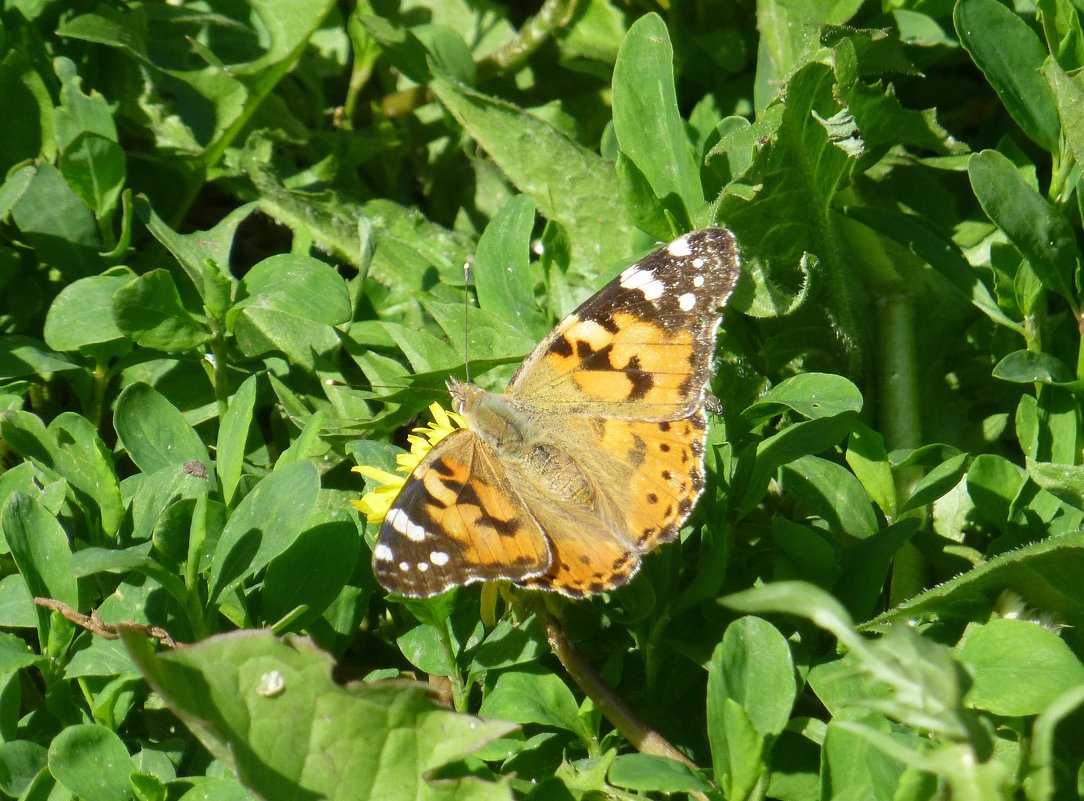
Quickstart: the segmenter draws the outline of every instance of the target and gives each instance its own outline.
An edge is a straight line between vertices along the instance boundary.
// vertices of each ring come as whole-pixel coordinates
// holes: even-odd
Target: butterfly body
[[[468,383],[450,381],[453,405],[468,424],[437,444],[412,473],[381,528],[373,556],[374,574],[387,589],[411,597],[427,597],[473,581],[502,579],[579,598],[621,586],[635,574],[643,554],[674,537],[704,488],[703,455],[706,424],[703,406],[721,308],[739,275],[733,235],[721,228],[687,234],[628,268],[561,322],[524,361],[504,393],[492,393]]]

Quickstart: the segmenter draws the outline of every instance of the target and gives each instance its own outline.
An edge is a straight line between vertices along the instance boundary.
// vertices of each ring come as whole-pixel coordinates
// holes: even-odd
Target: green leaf
[[[483,745],[513,730],[511,725],[446,711],[429,700],[425,686],[419,683],[334,683],[330,658],[303,638],[280,642],[265,632],[243,632],[215,637],[159,657],[143,637],[125,631],[124,641],[152,687],[192,730],[212,755],[229,767],[256,795],[269,801],[319,797],[335,801],[437,801],[441,799],[512,801],[509,789],[467,775],[432,783],[431,771],[464,758]]]
[[[1000,716],[1015,717],[1037,714],[1064,692],[1077,685],[1084,684],[1084,665],[1058,635],[1032,621],[1001,618],[982,624],[973,623],[968,626],[957,648],[958,658],[969,666],[973,681],[965,699],[968,704]]]
[[[77,583],[71,569],[72,556],[67,536],[53,515],[44,509],[34,498],[17,493],[8,500],[0,514],[4,534],[16,565],[32,596],[54,599],[75,609],[79,604]],[[43,644],[48,643],[53,624],[60,630],[69,630],[70,626],[54,618],[51,624],[49,612],[40,607],[36,607],[40,640]]]
[[[551,126],[505,101],[477,93],[437,77],[430,86],[440,101],[497,164],[516,188],[530,197],[543,216],[560,224],[567,230],[574,249],[573,259],[585,268],[606,266],[627,255],[629,232],[619,197],[617,180],[611,165],[592,152],[582,147]]]
[[[845,468],[829,460],[807,455],[781,466],[780,473],[780,484],[787,493],[792,495],[795,501],[826,522],[832,531],[858,539],[864,539],[874,535],[880,528],[869,498],[861,484],[853,474]]]
[[[113,313],[117,326],[129,337],[142,346],[170,353],[179,353],[188,351],[210,340],[212,335],[205,325],[186,309],[172,276],[167,270],[157,269],[136,278],[120,288],[113,294]]]
[[[12,220],[36,251],[37,257],[57,270],[69,280],[99,272],[100,262],[97,254],[102,244],[96,220],[84,201],[69,187],[60,171],[48,163],[39,163],[32,168],[33,172],[29,184],[11,208]]]
[[[871,499],[889,520],[896,518],[896,488],[883,438],[880,433],[858,422],[849,436],[845,457],[847,462]]]
[[[241,477],[249,432],[252,421],[257,392],[258,377],[254,375],[248,377],[235,392],[222,418],[218,434],[216,449],[216,468],[222,488],[223,499],[228,506],[232,503],[233,496]]]
[[[91,132],[83,132],[67,145],[61,154],[58,166],[68,184],[99,217],[108,213],[117,206],[126,176],[125,152],[115,141]]]
[[[565,729],[582,738],[586,736],[584,725],[579,716],[578,706],[568,686],[556,675],[549,673],[532,673],[512,670],[502,673],[498,676],[493,688],[483,700],[479,710],[480,715],[524,724],[532,723]]]
[[[769,622],[748,615],[729,624],[722,640],[714,651],[708,666],[708,732],[717,783],[723,786],[751,788],[767,767],[767,759],[761,748],[782,732],[790,716],[796,695],[794,668],[786,640]],[[727,710],[728,704],[736,704],[742,715]],[[750,753],[750,747],[755,740],[757,747]]]
[[[291,621],[292,628],[299,630],[321,615],[340,593],[353,574],[361,551],[360,536],[356,525],[350,520],[328,522],[303,531],[292,544],[268,563],[262,589],[265,616],[273,622],[299,607],[308,607],[306,611]]]
[[[155,389],[143,383],[135,383],[128,386],[121,394],[116,403],[114,422],[118,435],[129,456],[143,473],[151,474],[168,467],[182,466],[193,460],[207,466],[210,462],[206,448],[197,432],[191,427],[177,408]]]
[[[48,758],[49,769],[58,782],[74,794],[88,801],[129,801],[129,777],[134,767],[125,745],[114,732],[101,725],[80,724],[65,728],[53,741],[49,749]]]
[[[6,632],[0,632],[0,674],[6,674],[33,665],[41,665],[44,661],[42,657],[32,651],[26,643],[21,638]],[[4,621],[2,625],[11,625]]]
[[[37,743],[22,739],[0,742],[0,790],[12,798],[21,798],[34,779],[46,766],[48,759],[47,749]]]
[[[530,198],[524,195],[517,195],[498,214],[486,228],[479,240],[472,271],[475,282],[479,306],[529,335],[540,338],[546,334],[550,325],[536,303],[534,292],[536,278],[530,264],[530,242],[535,213]]]
[[[782,90],[787,78],[809,61],[818,51],[821,26],[828,24],[841,25],[849,21],[861,5],[860,0],[772,0],[757,4],[757,29],[760,33],[754,91],[754,105],[759,114]]]
[[[858,412],[863,408],[862,394],[852,382],[840,375],[820,373],[804,373],[787,378],[776,385],[742,412],[742,417],[751,428],[789,409],[811,420],[839,415],[849,411]]]
[[[635,791],[671,793],[686,792],[710,793],[713,789],[710,783],[692,768],[685,764],[672,759],[648,754],[619,754],[611,763],[607,777],[610,783],[616,786]]]
[[[118,327],[113,315],[113,295],[134,277],[129,271],[123,270],[116,273],[90,277],[72,282],[62,289],[51,305],[44,324],[44,339],[50,347],[60,351],[78,351],[89,355],[100,354],[105,357],[122,354],[130,348],[124,332]]]
[[[305,320],[332,326],[348,322],[352,315],[349,292],[345,282],[332,267],[314,258],[288,254],[281,254],[264,259],[250,270],[240,282],[236,301],[227,318],[228,325],[245,309],[261,309],[280,312]]]
[[[211,570],[209,596],[211,603],[245,578],[266,566],[272,559],[282,553],[297,539],[316,502],[319,490],[319,477],[312,463],[306,461],[294,463],[275,471],[265,478],[243,499],[229,519],[217,544]]]
[[[993,368],[992,375],[997,378],[1015,383],[1041,383],[1057,385],[1069,384],[1073,382],[1073,375],[1071,369],[1053,355],[1046,353],[1038,353],[1027,350],[1018,350],[1008,354]]]
[[[1038,485],[1063,501],[1080,510],[1084,510],[1084,466],[1038,462],[1027,459],[1027,474]]]
[[[1008,112],[1029,138],[1050,153],[1057,153],[1060,130],[1056,107],[1051,89],[1040,72],[1048,54],[1040,39],[1018,14],[995,0],[958,0],[953,13],[953,21],[961,43],[992,86]]]
[[[955,486],[967,470],[969,457],[967,454],[960,454],[947,460],[932,470],[915,485],[911,495],[900,507],[899,514],[929,504],[943,496]]]
[[[735,476],[730,502],[736,509],[748,511],[759,502],[776,470],[783,465],[806,455],[822,452],[839,442],[851,429],[856,416],[854,412],[846,412],[828,417],[822,417],[797,423],[757,443],[751,465],[744,456],[743,474]]]
[[[136,198],[136,210],[154,236],[177,260],[203,299],[206,306],[217,315],[224,313],[224,305],[214,303],[211,291],[212,280],[209,274],[213,271],[224,277],[227,273],[230,252],[237,229],[254,211],[255,204],[244,204],[230,212],[213,228],[188,234],[178,234],[157,215],[145,199]]]
[[[1020,174],[1010,160],[997,151],[987,150],[973,155],[968,162],[968,171],[975,194],[987,215],[996,223],[1026,260],[1046,287],[1074,304],[1073,278],[1078,267],[1079,254],[1072,229],[1063,216],[1044,199]],[[1002,9],[995,0],[960,0],[966,2],[990,3]]]
[[[613,126],[621,151],[646,179],[658,201],[674,219],[679,233],[692,227],[693,215],[699,211],[704,199],[697,162],[679,111],[674,87],[673,54],[666,25],[657,14],[651,13],[641,17],[632,25],[623,41],[614,67],[613,82]]]
[[[976,615],[985,614],[1004,591],[1008,590],[1067,626],[1061,634],[1078,652],[1084,645],[1084,634],[1076,630],[1084,624],[1084,604],[1078,591],[1080,571],[1084,569],[1084,534],[1075,532],[1035,543],[991,558],[962,574],[916,596],[864,624],[863,628],[878,627],[896,620],[917,622],[932,619],[976,619]]]

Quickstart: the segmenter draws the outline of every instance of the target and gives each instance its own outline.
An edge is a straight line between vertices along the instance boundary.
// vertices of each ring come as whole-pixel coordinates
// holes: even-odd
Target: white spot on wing
[[[419,562],[417,566],[418,570],[423,573],[428,571],[430,566],[427,562]]]
[[[646,300],[651,301],[655,301],[665,293],[665,285],[660,281],[654,279],[640,288]]]
[[[623,288],[630,289],[639,289],[654,280],[653,272],[647,270],[643,270],[635,265],[621,273],[620,284]]]
[[[392,561],[394,558],[394,554],[391,548],[385,544],[381,543],[376,545],[374,552],[374,558],[379,561]]]
[[[385,519],[391,526],[394,530],[403,535],[413,542],[423,542],[427,536],[427,533],[423,527],[412,522],[402,509],[393,509],[388,512]]]
[[[401,561],[398,566],[401,571],[405,572],[410,570],[410,564],[405,561]]]
[[[704,265],[704,259],[697,257],[692,262],[693,266],[698,269],[702,268]]]
[[[678,299],[679,307],[686,312],[690,310],[695,306],[696,300],[695,296],[692,292],[681,295]]]
[[[667,250],[672,257],[681,258],[691,255],[692,251],[686,237],[684,236],[673,241],[667,246]]]
[[[434,551],[430,553],[430,559],[433,564],[439,567],[446,565],[450,561],[450,557],[446,552],[438,551]]]
[[[699,288],[703,286],[705,282],[704,276],[700,275],[696,275],[693,280],[694,286]]]

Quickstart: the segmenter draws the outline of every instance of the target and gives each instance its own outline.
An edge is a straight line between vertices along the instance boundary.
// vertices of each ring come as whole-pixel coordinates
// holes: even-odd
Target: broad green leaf
[[[430,701],[423,683],[334,683],[331,659],[305,639],[277,640],[267,633],[252,631],[218,636],[184,649],[156,657],[146,639],[126,631],[124,641],[150,684],[217,759],[229,767],[252,791],[268,801],[320,797],[335,801],[497,801],[511,801],[511,791],[465,774],[439,782],[431,782],[431,771],[462,759],[485,744],[513,730],[511,725],[447,711]]]
[[[217,544],[211,570],[209,596],[212,602],[247,577],[266,566],[270,560],[282,553],[296,540],[316,503],[319,490],[319,477],[312,463],[305,461],[294,463],[272,473],[261,481],[241,502],[231,516]]]
[[[242,309],[261,309],[280,312],[305,320],[332,326],[348,322],[352,315],[349,293],[345,282],[332,267],[314,258],[282,253],[265,259],[251,269],[241,281],[237,291],[237,298],[227,318],[227,323],[231,324]]]
[[[457,675],[455,656],[450,650],[446,637],[442,636],[441,629],[445,627],[443,623],[423,623],[410,629],[396,638],[396,644],[406,660],[428,675],[449,677]]]
[[[639,18],[630,28],[622,43],[614,68],[613,81],[613,120],[614,130],[622,153],[646,179],[657,200],[672,217],[678,228],[675,234],[691,228],[693,216],[699,211],[704,199],[697,162],[679,111],[674,85],[673,54],[666,25],[657,14],[651,13]]]
[[[838,415],[849,411],[860,412],[864,404],[861,393],[851,381],[839,375],[822,373],[804,373],[784,379],[742,412],[742,416],[751,427],[776,416],[786,409],[792,410],[811,420]]]
[[[863,799],[867,801],[895,801],[897,788],[905,766],[884,753],[863,737],[839,725],[837,720],[829,721],[822,749],[823,780],[822,791],[831,798]],[[878,730],[888,730],[888,723],[878,716],[867,715],[860,718],[868,725],[876,725]]]
[[[1029,459],[1027,463],[1027,474],[1038,485],[1063,501],[1080,510],[1084,510],[1084,466],[1079,465],[1057,464],[1033,461]]]
[[[617,180],[612,167],[600,157],[569,139],[561,132],[528,113],[500,99],[486,96],[436,77],[430,85],[440,101],[497,164],[517,189],[530,197],[543,216],[559,223],[568,231],[574,250],[574,260],[582,270],[596,272],[627,254],[629,233],[619,195]]]
[[[33,498],[22,494],[15,494],[5,505],[0,515],[3,531],[16,565],[32,596],[50,598],[75,609],[79,604],[77,583],[70,566],[72,557],[67,535],[55,518]],[[58,632],[52,632],[53,624],[58,624],[58,619],[42,608],[36,607],[39,634],[43,647],[48,641],[51,646],[50,634],[62,639],[66,630],[70,637],[70,625],[61,620],[57,626]]]
[[[900,514],[933,502],[944,495],[956,485],[967,470],[969,457],[967,454],[960,454],[947,460],[932,470],[915,485],[910,497],[902,503],[899,509]]]
[[[751,464],[746,463],[742,469],[748,472],[734,478],[730,503],[737,509],[748,510],[760,502],[770,480],[779,467],[806,455],[819,453],[833,446],[846,436],[856,419],[854,411],[835,415],[799,422],[757,443]]]
[[[958,658],[969,666],[973,681],[965,700],[970,705],[1004,717],[1018,717],[1038,714],[1062,693],[1077,685],[1084,684],[1084,665],[1060,637],[1038,623],[1027,620],[1000,618],[985,624],[973,623],[969,625],[957,647]]]
[[[16,739],[0,743],[0,790],[12,798],[22,797],[36,775],[46,767],[48,760],[48,751],[41,745],[30,740]]]
[[[200,437],[176,407],[164,396],[147,384],[135,383],[127,387],[117,400],[114,418],[115,428],[129,456],[143,473],[151,474],[168,467],[181,467],[192,460],[207,466],[210,462],[206,448]]]
[[[113,314],[117,325],[125,335],[144,347],[157,349],[169,353],[181,353],[190,350],[212,339],[211,330],[185,307],[172,276],[167,270],[158,269],[137,277],[116,291],[113,296]]]
[[[672,759],[643,753],[619,754],[611,764],[607,777],[610,783],[629,790],[667,793],[689,792],[711,793],[712,785],[692,768],[685,764]]]
[[[292,621],[292,629],[299,630],[323,613],[339,594],[353,575],[361,550],[361,542],[357,526],[351,520],[328,522],[305,531],[285,550],[269,562],[262,586],[262,594],[265,616],[270,621],[276,621],[298,607],[304,606],[308,609]]]
[[[549,324],[536,303],[534,293],[536,277],[530,263],[530,239],[534,221],[534,207],[526,195],[518,195],[489,223],[479,240],[472,271],[478,297],[479,306],[529,335],[540,338],[549,330]]]
[[[722,641],[716,648],[708,665],[708,697],[707,702],[708,730],[716,779],[721,785],[751,787],[766,768],[766,756],[760,749],[781,733],[789,718],[796,695],[794,667],[786,640],[771,624],[761,618],[745,616],[728,625]],[[751,742],[749,728],[757,735],[755,753],[747,753]],[[743,713],[737,716],[726,708],[732,702]]]
[[[987,150],[973,155],[968,162],[968,171],[975,194],[987,215],[996,223],[1026,260],[1047,288],[1074,304],[1076,296],[1073,281],[1080,259],[1073,231],[1061,213],[1053,207],[1023,178],[1009,159],[997,151]],[[967,2],[989,3],[1004,10],[996,0],[961,0]]]
[[[1047,58],[1043,65],[1043,73],[1050,85],[1061,123],[1060,129],[1065,138],[1069,150],[1078,164],[1084,159],[1084,89],[1081,85],[1081,77],[1079,72],[1072,75],[1065,72],[1054,58]],[[1081,23],[1074,10],[1071,15],[1077,26]]]
[[[52,351],[39,340],[23,336],[9,334],[0,339],[0,378],[14,378],[37,375],[49,381],[55,373],[82,369],[78,365],[68,360],[59,353]]]
[[[1051,354],[1024,350],[1018,350],[1008,354],[993,368],[992,375],[997,378],[1015,383],[1042,383],[1058,385],[1074,382],[1071,369],[1060,360]]]
[[[48,755],[49,770],[64,787],[87,801],[127,801],[129,797],[129,777],[135,767],[123,742],[114,732],[100,725],[80,724],[65,728],[51,743]]]
[[[44,658],[33,652],[23,639],[7,632],[0,632],[0,674],[6,674],[33,665],[43,664]],[[10,625],[5,621],[0,621],[4,625]]]
[[[501,673],[492,689],[482,701],[479,712],[483,717],[491,717],[523,724],[533,723],[565,729],[581,737],[585,736],[584,724],[579,715],[578,704],[567,686],[555,673],[532,673],[513,670]]]
[[[858,479],[847,469],[834,462],[814,456],[807,455],[780,466],[780,485],[800,505],[826,522],[832,531],[858,539],[864,539],[874,535],[879,530],[879,524],[868,496]]]
[[[995,0],[958,0],[953,13],[953,21],[961,43],[992,86],[1008,112],[1026,134],[1049,153],[1057,153],[1060,129],[1056,105],[1050,88],[1040,71],[1048,54],[1040,39],[1018,14]]]
[[[223,275],[227,269],[230,251],[238,226],[248,218],[254,209],[255,204],[242,205],[230,212],[213,228],[188,234],[179,234],[169,227],[143,199],[136,199],[136,210],[157,240],[172,253],[193,283],[209,309],[216,309],[214,314],[220,314],[212,300],[207,272],[214,270]]]
[[[861,4],[859,0],[761,0],[756,4],[757,28],[761,35],[758,47],[754,94],[754,104],[759,114],[781,92],[786,80],[805,64],[818,51],[821,27],[827,24],[844,24],[857,12]]]
[[[50,347],[60,351],[78,351],[88,354],[114,355],[124,353],[130,346],[123,331],[118,327],[113,315],[113,294],[135,277],[128,270],[80,279],[64,287],[51,304],[44,325],[44,339]]]
[[[12,220],[36,251],[37,258],[58,270],[68,280],[98,273],[101,267],[98,252],[103,246],[94,216],[80,197],[71,189],[58,169],[47,163],[39,163],[33,167],[33,174],[28,185],[11,209]]]
[[[889,520],[895,519],[896,513],[896,488],[883,438],[880,433],[858,422],[849,436],[845,457],[848,464],[872,500]]]
[[[117,206],[126,176],[125,152],[115,141],[91,132],[84,132],[75,138],[61,153],[58,167],[68,184],[99,217],[106,215]]]

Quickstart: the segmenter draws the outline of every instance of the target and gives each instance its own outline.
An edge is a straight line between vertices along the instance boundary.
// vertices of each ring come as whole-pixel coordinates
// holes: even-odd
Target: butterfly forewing
[[[509,385],[509,394],[525,405],[565,412],[587,412],[615,417],[665,420],[683,418],[702,405],[704,390],[710,375],[715,333],[721,318],[719,310],[732,291],[738,275],[738,259],[733,235],[723,229],[707,229],[685,235],[635,263],[564,319],[524,362]]]
[[[509,481],[497,455],[471,431],[463,429],[442,440],[416,468],[386,516],[373,551],[373,569],[378,580],[387,589],[408,597],[430,597],[454,587],[480,580],[522,580],[543,573],[552,561],[548,541]]]

